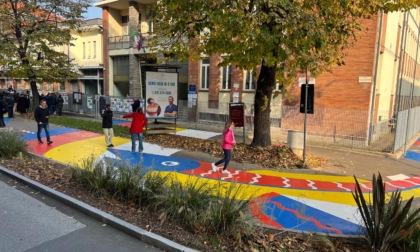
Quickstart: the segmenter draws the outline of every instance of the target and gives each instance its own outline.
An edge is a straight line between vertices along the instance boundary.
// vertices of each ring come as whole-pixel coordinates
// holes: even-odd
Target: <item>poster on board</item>
[[[177,114],[178,110],[177,106],[178,98],[177,94],[178,80],[178,73],[158,72],[146,72],[146,117],[151,118],[177,118]]]

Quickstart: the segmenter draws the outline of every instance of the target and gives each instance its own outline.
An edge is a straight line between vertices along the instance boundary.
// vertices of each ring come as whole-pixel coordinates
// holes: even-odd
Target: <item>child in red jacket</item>
[[[139,152],[142,153],[143,151],[143,129],[147,124],[147,120],[143,112],[142,108],[138,107],[135,112],[128,114],[124,115],[123,118],[133,118],[130,130],[132,143],[132,152],[134,153],[136,150],[136,140],[138,137],[139,143]]]

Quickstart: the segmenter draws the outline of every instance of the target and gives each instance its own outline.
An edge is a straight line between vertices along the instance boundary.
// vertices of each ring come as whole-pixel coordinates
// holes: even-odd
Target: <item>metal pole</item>
[[[376,48],[375,66],[374,75],[371,92],[372,92],[371,96],[370,111],[369,119],[368,132],[368,146],[370,146],[371,145],[373,130],[374,113],[376,96],[376,91],[378,76],[377,78],[378,72],[379,62],[380,52],[380,48],[382,33],[383,19],[384,13],[383,10],[380,14],[379,30],[377,43]]]
[[[406,155],[407,147],[407,143],[409,135],[409,127],[411,112],[413,104],[413,99],[415,86],[416,74],[417,69],[417,65],[416,63],[414,68],[413,75],[413,80],[410,93],[410,100],[409,104],[407,120],[406,131],[404,149],[404,155]],[[416,52],[416,58],[415,62],[418,62],[418,59],[419,47],[417,47]],[[420,25],[418,28],[418,34],[417,41],[419,41],[420,37]]]
[[[304,111],[304,135],[303,152],[303,165],[305,165],[306,161],[306,141],[307,123],[307,110],[308,92],[308,69],[306,72],[306,77],[305,94]]]

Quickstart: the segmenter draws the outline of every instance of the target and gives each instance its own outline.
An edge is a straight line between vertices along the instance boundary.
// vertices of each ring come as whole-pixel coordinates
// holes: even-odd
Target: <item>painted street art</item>
[[[32,152],[63,163],[77,165],[86,158],[93,157],[98,161],[106,158],[114,162],[117,169],[119,163],[134,165],[141,165],[148,170],[159,172],[172,172],[181,180],[187,177],[196,177],[210,184],[223,183],[237,183],[245,185],[244,190],[251,195],[255,195],[250,204],[250,211],[256,220],[265,225],[283,229],[310,232],[326,233],[332,235],[359,235],[363,233],[363,228],[360,224],[361,220],[351,193],[355,186],[353,177],[281,172],[265,170],[236,170],[228,167],[228,174],[213,171],[209,162],[182,157],[182,150],[167,148],[144,142],[144,153],[131,153],[131,140],[117,137],[113,141],[115,148],[106,148],[103,135],[86,131],[61,127],[50,130],[53,145],[38,144],[35,132],[26,131],[25,139],[28,143]],[[420,197],[420,177],[409,177],[398,180],[385,182],[388,192],[401,188],[404,199],[412,196]],[[175,134],[206,139],[213,137],[219,133],[182,129]],[[371,190],[371,183],[364,180],[359,180],[366,194]],[[128,126],[129,122],[120,120],[113,123]]]

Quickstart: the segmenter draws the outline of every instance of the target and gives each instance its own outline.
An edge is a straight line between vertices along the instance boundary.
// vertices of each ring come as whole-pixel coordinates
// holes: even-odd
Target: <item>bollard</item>
[[[287,142],[287,146],[291,149],[294,154],[298,156],[303,156],[304,134],[304,132],[302,131],[292,130],[288,130]]]

